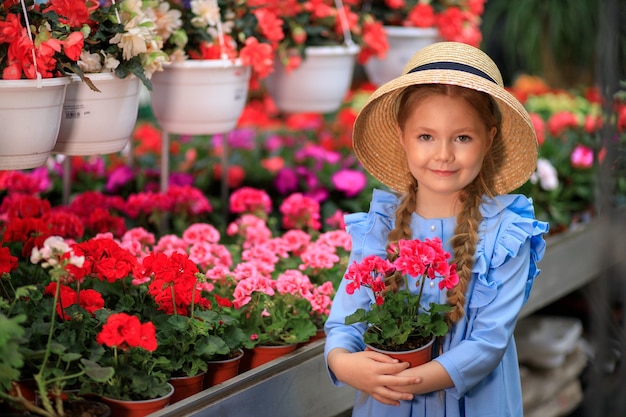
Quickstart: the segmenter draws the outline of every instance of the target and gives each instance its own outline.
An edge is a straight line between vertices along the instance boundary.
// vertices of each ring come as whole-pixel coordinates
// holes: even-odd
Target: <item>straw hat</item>
[[[494,194],[505,194],[524,184],[535,170],[537,157],[537,139],[530,117],[521,103],[505,89],[500,73],[495,63],[481,50],[466,44],[453,42],[439,42],[423,48],[411,57],[400,76],[380,86],[370,97],[356,119],[353,134],[353,146],[357,157],[365,168],[378,180],[394,190],[404,192],[407,188],[409,177],[405,153],[397,136],[396,106],[397,100],[404,89],[410,85],[439,83],[456,85],[488,93],[496,100],[502,114],[501,140],[493,144],[492,151],[501,168],[494,179]]]

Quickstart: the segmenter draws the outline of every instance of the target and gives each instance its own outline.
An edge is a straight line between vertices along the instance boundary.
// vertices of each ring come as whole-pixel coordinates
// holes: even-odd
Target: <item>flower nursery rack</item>
[[[151,417],[176,417],[180,416],[197,417],[209,416],[230,417],[266,416],[335,417],[349,415],[354,397],[353,389],[346,386],[338,388],[331,384],[323,358],[324,340],[318,340],[276,360],[241,374],[223,383],[169,406],[151,415]],[[526,316],[605,275],[626,266],[626,242],[621,235],[626,225],[626,210],[621,209],[594,219],[587,223],[567,232],[548,237],[546,254],[539,266],[542,272],[536,279],[529,299],[522,312],[522,316]]]

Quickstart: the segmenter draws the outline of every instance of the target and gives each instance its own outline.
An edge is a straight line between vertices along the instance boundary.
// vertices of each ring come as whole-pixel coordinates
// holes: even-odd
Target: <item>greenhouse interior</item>
[[[89,417],[275,417],[421,416],[626,417],[626,240],[626,2],[613,0],[3,0],[0,9],[0,416]],[[383,324],[397,329],[391,338],[412,339],[422,320],[433,320],[442,319],[420,348],[428,348],[424,362],[407,364],[385,349]],[[476,171],[452,192],[437,187],[420,165],[445,158],[450,167],[436,184],[451,184],[453,164],[475,164]],[[507,219],[514,215],[521,226],[498,241],[518,239],[517,247],[486,247],[496,238],[483,223]],[[411,96],[417,84],[448,84],[472,94]],[[470,135],[452,128],[470,119],[485,122]],[[423,213],[443,203],[452,205],[454,217]],[[426,125],[411,143],[406,128],[414,119]],[[487,143],[479,161],[460,149]],[[444,105],[451,106],[413,113],[401,106]],[[452,224],[444,240],[434,226]],[[392,301],[412,312],[406,322]],[[437,146],[440,132],[455,134]],[[414,219],[431,230],[414,231]],[[488,214],[500,201],[511,205]],[[431,146],[433,156],[414,156]],[[518,177],[500,188],[506,174]],[[488,107],[470,100],[487,97]]]

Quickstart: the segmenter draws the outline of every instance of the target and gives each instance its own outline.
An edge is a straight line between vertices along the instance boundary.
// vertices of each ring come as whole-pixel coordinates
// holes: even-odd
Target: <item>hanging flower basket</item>
[[[306,47],[306,57],[298,68],[288,71],[284,65],[277,63],[275,71],[268,76],[265,83],[268,92],[280,110],[288,113],[315,112],[327,113],[338,110],[351,84],[356,57],[360,48],[356,45],[346,45],[311,47]]]
[[[229,132],[235,128],[247,100],[248,86],[251,72],[251,68],[242,64],[240,60],[233,61],[222,59],[215,60],[190,60],[173,63],[165,67],[163,71],[154,74],[152,79],[153,89],[151,96],[153,113],[161,128],[168,133],[204,135]]]
[[[0,80],[0,169],[5,170],[28,169],[44,165],[55,145],[60,126],[62,109],[67,87],[70,81],[70,77],[60,77],[56,78],[46,78],[39,81],[23,79],[17,80]]]
[[[375,56],[369,59],[364,65],[364,69],[369,80],[377,86],[381,85],[401,75],[404,67],[414,53],[426,46],[441,40],[438,29],[434,27],[428,28],[393,26],[385,26],[384,29],[386,33],[389,46],[386,56],[382,59]]]
[[[137,120],[140,88],[140,79],[131,76],[121,79],[113,73],[96,73],[87,75],[101,92],[94,91],[76,75],[72,75],[72,81],[68,86],[63,108],[60,130],[53,152],[69,155],[91,155],[115,153],[124,149],[132,135]]]

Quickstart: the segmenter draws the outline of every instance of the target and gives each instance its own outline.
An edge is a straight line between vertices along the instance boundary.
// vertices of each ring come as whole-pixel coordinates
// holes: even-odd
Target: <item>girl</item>
[[[363,166],[376,178],[396,193],[375,189],[368,213],[346,215],[346,222],[353,244],[350,263],[371,254],[385,256],[387,247],[403,239],[440,237],[456,265],[460,283],[446,295],[435,286],[425,287],[422,304],[447,302],[454,307],[448,318],[452,328],[439,342],[435,357],[427,364],[411,368],[380,353],[366,350],[362,338],[366,325],[344,325],[345,317],[360,308],[368,308],[374,300],[365,288],[347,295],[344,279],[337,293],[325,328],[327,336],[325,354],[332,381],[337,385],[348,384],[357,390],[353,416],[500,417],[523,415],[520,375],[513,333],[520,310],[528,297],[533,280],[540,273],[535,264],[544,256],[545,244],[542,235],[548,231],[548,224],[535,220],[531,200],[521,195],[507,194],[527,181],[536,167],[537,141],[531,121],[523,106],[505,89],[497,66],[479,49],[461,43],[441,42],[422,49],[409,60],[401,76],[383,85],[374,92],[355,121],[353,140],[355,152]],[[388,285],[395,285],[392,277],[388,277]]]

